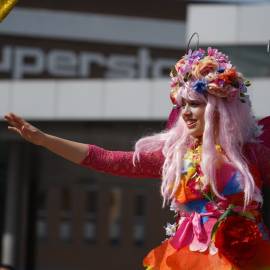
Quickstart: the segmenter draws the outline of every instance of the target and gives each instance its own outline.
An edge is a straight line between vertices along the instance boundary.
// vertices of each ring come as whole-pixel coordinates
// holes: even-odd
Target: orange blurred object
[[[19,1],[17,0],[0,0],[0,21],[1,23],[4,19],[9,13],[16,4]]]

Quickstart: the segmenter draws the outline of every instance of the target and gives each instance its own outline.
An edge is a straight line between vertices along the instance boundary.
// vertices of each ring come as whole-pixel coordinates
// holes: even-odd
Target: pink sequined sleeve
[[[120,176],[124,176],[138,178],[160,178],[163,164],[164,158],[161,152],[145,153],[140,155],[140,160],[136,162],[134,167],[133,160],[133,152],[119,151],[109,151],[95,145],[89,145],[89,149],[88,154],[85,159],[81,163],[81,165],[98,171],[115,175]]]

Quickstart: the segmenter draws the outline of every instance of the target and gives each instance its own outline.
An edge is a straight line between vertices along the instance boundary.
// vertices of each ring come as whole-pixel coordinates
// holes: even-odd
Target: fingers
[[[4,117],[4,121],[5,120],[12,126],[16,126],[16,121],[15,123],[10,115],[5,115]]]
[[[10,114],[6,114],[5,116],[4,114],[4,119],[7,121],[11,121],[12,118]]]
[[[27,140],[31,140],[32,136],[36,129],[26,121],[22,118],[18,116],[13,113],[9,113],[5,115],[4,118],[8,123],[9,124],[8,129],[9,130],[18,134],[22,137]]]
[[[8,126],[8,130],[12,131],[22,136],[22,134],[20,130],[19,129],[12,126]]]
[[[10,118],[5,118],[5,119],[8,123],[9,125],[15,127],[19,129],[21,127],[18,123],[14,121]]]
[[[10,113],[10,114],[14,121],[22,125],[24,125],[26,122],[24,119],[13,113]]]
[[[9,113],[5,115],[4,118],[10,125],[15,127],[19,129],[28,122],[25,121],[25,120],[18,116],[13,113]]]
[[[25,122],[22,118],[13,113],[9,113],[11,114],[8,114],[9,118],[14,122],[20,125],[23,125]]]
[[[30,137],[31,139],[31,134],[30,136],[29,131],[25,125],[23,125],[21,129],[19,129],[13,126],[8,126],[8,130],[9,130],[18,134],[22,137],[27,140],[29,140]]]

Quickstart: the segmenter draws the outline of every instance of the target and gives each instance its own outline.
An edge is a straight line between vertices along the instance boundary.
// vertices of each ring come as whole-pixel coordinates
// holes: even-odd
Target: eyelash
[[[199,103],[187,103],[192,107],[196,107],[200,105]],[[182,103],[181,107],[185,107],[186,105],[186,103]]]

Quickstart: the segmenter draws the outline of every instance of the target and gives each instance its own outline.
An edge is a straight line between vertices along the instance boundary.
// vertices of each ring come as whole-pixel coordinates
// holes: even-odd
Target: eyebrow
[[[194,100],[182,98],[182,102],[201,102],[197,100]]]

